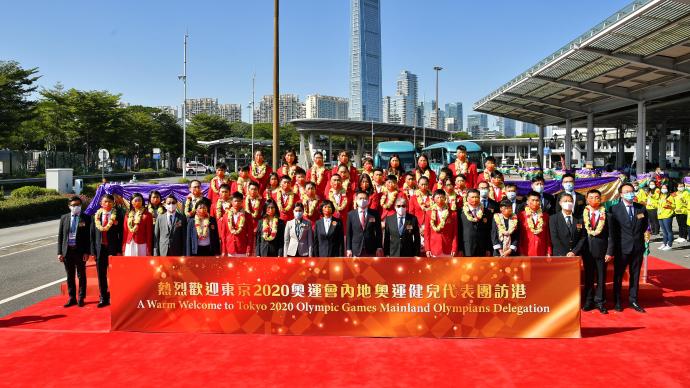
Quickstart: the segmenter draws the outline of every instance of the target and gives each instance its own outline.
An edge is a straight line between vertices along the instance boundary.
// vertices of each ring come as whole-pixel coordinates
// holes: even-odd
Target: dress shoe
[[[72,306],[77,305],[77,301],[74,299],[69,299],[68,301],[63,307],[67,308]]]
[[[608,311],[604,304],[600,304],[598,305],[597,306],[598,311],[599,310],[601,314],[605,315],[608,314]]]
[[[614,310],[618,312],[622,312],[623,310],[623,308],[620,303],[617,303],[614,308]]]
[[[110,305],[110,301],[105,300],[102,300],[97,304],[97,308],[102,308]]]
[[[640,306],[637,302],[633,302],[632,304],[631,302],[631,307],[637,311],[638,312],[642,313],[646,313],[646,310]]]
[[[586,302],[582,308],[583,311],[590,311],[594,309],[594,304],[590,302]]]
[[[84,307],[85,304],[84,299],[79,299],[78,302],[78,306],[80,307]]]

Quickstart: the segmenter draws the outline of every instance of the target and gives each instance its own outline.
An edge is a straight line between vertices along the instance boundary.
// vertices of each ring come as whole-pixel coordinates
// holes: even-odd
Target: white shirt
[[[330,217],[328,218],[323,218],[324,228],[326,233],[328,233],[331,223],[331,219]]]

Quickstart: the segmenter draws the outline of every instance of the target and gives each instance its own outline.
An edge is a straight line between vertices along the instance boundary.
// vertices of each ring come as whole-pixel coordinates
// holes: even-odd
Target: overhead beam
[[[512,107],[529,111],[543,115],[565,120],[567,117],[563,115],[534,107],[507,102],[500,102],[501,104]]]
[[[582,83],[560,79],[556,80],[543,76],[537,75],[532,77],[533,78],[556,84],[572,87],[573,88],[604,95],[614,98],[621,99],[633,102],[637,102],[639,100],[632,95],[626,92],[620,92],[605,88],[591,83],[587,85],[583,85]]]
[[[513,93],[507,92],[508,93],[503,93],[504,95],[516,98],[520,98],[529,101],[549,106],[556,108],[570,111],[583,114],[589,113],[583,109],[577,104],[561,103],[557,100],[553,99],[542,99],[532,96],[525,96]]]
[[[659,57],[651,58],[647,58],[637,55],[619,53],[615,53],[609,50],[598,49],[590,47],[577,47],[576,50],[594,53],[606,57],[621,60],[662,70],[669,71],[688,76],[690,76],[690,68],[676,64],[673,58]]]
[[[615,80],[603,84],[603,88],[608,88],[616,86],[621,83],[632,80],[640,76],[656,71],[655,69],[645,68],[634,72],[628,75],[614,79]],[[609,75],[603,75],[607,77],[614,78]]]

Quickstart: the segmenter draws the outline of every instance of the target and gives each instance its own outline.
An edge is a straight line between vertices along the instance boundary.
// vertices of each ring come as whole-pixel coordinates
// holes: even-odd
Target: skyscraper
[[[515,137],[516,133],[516,121],[512,119],[508,118],[498,117],[496,121],[497,128],[499,133],[506,137]]]
[[[472,114],[467,116],[468,118],[468,131],[472,132],[471,131],[475,129],[488,129],[488,116],[485,114]]]
[[[397,116],[400,124],[409,125],[414,125],[415,113],[415,109],[418,101],[418,84],[417,75],[413,74],[407,70],[403,70],[398,76],[395,100],[395,116]]]
[[[463,107],[461,101],[456,103],[447,103],[445,106],[446,116],[448,119],[453,118],[453,128],[446,128],[454,131],[459,131],[463,130]]]
[[[522,125],[522,134],[536,134],[538,130],[537,126],[535,124],[523,122]]]
[[[279,125],[282,126],[294,119],[304,118],[305,109],[303,104],[299,100],[299,96],[292,94],[282,94],[279,98]],[[273,95],[264,95],[254,111],[254,122],[259,123],[268,123],[272,122],[273,99]]]
[[[305,117],[309,119],[315,118],[330,119],[348,119],[348,100],[345,98],[331,96],[327,96],[316,94],[308,95],[306,101],[305,100],[306,108]]]
[[[351,0],[351,32],[350,49],[351,53],[350,68],[350,119],[365,121],[382,121],[382,84],[380,10],[380,0]]]

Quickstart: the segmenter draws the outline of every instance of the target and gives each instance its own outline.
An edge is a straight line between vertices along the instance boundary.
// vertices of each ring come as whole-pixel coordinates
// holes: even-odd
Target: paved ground
[[[653,241],[650,245],[650,255],[654,256],[686,268],[690,268],[690,242],[673,242],[673,250],[665,251],[658,250],[662,244],[661,241],[661,234],[658,236],[654,236]],[[675,220],[674,221],[674,234],[675,238],[678,238],[678,232]]]

